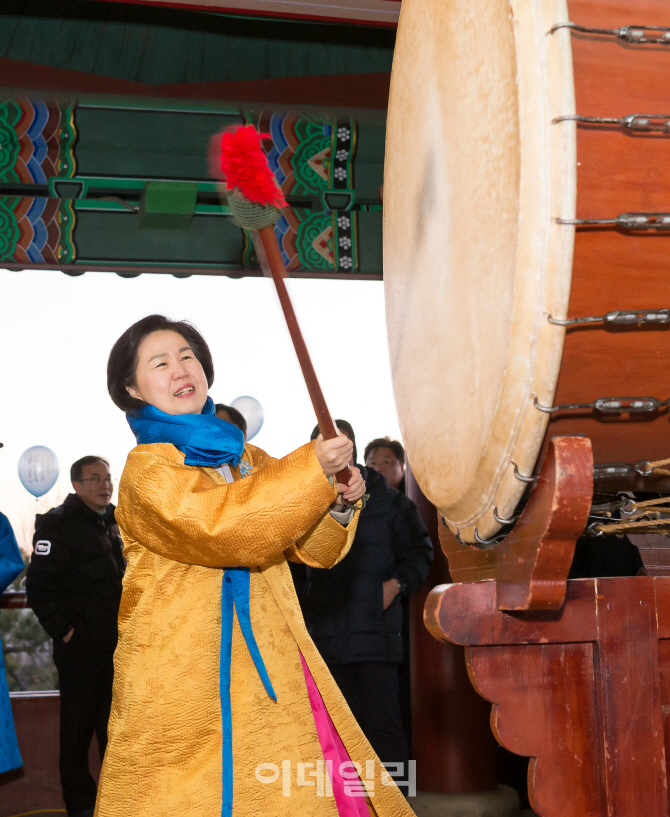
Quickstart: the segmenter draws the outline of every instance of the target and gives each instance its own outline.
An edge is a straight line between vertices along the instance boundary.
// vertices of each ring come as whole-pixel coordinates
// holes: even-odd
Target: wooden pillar
[[[496,788],[496,744],[489,724],[491,705],[475,692],[468,676],[463,647],[445,642],[439,643],[426,629],[423,622],[423,612],[427,596],[434,586],[451,582],[447,560],[440,546],[438,535],[438,515],[436,509],[422,493],[408,466],[406,480],[407,494],[415,502],[432,538],[435,551],[434,563],[422,588],[410,601],[410,663],[412,706],[412,757],[416,760],[417,788],[423,792],[447,794],[467,794],[491,791]]]

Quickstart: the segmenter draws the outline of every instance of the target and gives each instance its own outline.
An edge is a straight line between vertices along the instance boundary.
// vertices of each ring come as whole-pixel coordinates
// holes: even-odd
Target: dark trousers
[[[343,694],[354,716],[378,757],[384,764],[403,762],[403,780],[407,777],[408,746],[401,719],[399,697],[399,664],[391,662],[358,662],[350,664],[329,666],[330,671]],[[396,777],[392,767],[388,772]]]
[[[79,640],[76,632],[69,642],[54,641],[54,659],[59,675],[60,697],[60,750],[59,765],[62,789],[68,815],[73,815],[95,807],[97,785],[89,770],[88,755],[92,737],[96,734],[102,759],[107,743],[107,726],[111,708],[113,673],[113,649],[96,649]]]

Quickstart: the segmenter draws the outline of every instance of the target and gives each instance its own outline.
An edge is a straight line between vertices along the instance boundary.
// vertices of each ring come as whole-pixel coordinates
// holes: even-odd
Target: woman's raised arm
[[[119,504],[116,515],[122,532],[153,552],[179,562],[215,567],[249,567],[261,565],[281,553],[306,534],[326,512],[336,496],[314,452],[314,443],[308,443],[280,460],[271,460],[245,478],[229,484],[215,484],[207,473],[198,468],[185,466],[155,451],[156,446],[137,448],[129,456],[119,489]]]

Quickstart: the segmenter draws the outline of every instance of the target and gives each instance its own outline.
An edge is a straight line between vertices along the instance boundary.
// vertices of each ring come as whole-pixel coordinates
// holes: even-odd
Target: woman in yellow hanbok
[[[238,428],[217,418],[207,392],[215,374],[206,342],[191,325],[152,315],[129,328],[111,350],[107,381],[113,401],[126,412],[139,445],[130,453],[120,482],[117,517],[128,562],[121,605],[109,741],[100,781],[95,817],[361,817],[370,813],[390,817],[413,814],[406,801],[373,753],[305,629],[286,559],[328,569],[346,555],[353,539],[358,515],[352,505],[362,496],[365,486],[356,468],[347,487],[333,481],[352,453],[348,438],[310,443],[278,460],[247,444]]]

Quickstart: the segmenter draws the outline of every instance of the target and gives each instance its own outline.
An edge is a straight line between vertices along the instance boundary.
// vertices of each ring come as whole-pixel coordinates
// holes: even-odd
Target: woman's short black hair
[[[181,335],[189,344],[195,356],[202,366],[210,388],[214,381],[214,368],[211,353],[205,340],[195,327],[186,321],[173,321],[161,315],[150,315],[130,326],[114,344],[110,353],[107,369],[107,383],[109,393],[113,401],[121,410],[126,411],[145,406],[145,402],[131,396],[125,387],[134,385],[137,362],[137,356],[139,345],[146,336],[156,331],[173,331]]]

